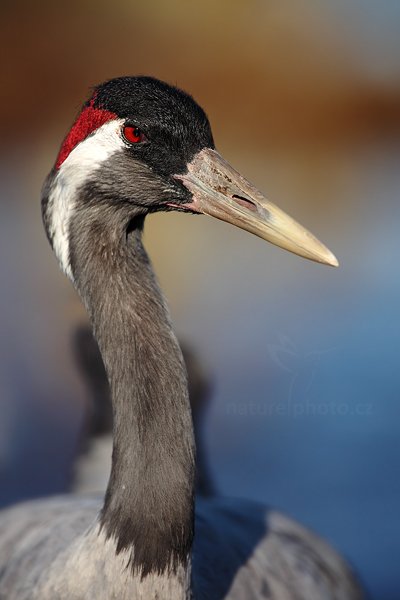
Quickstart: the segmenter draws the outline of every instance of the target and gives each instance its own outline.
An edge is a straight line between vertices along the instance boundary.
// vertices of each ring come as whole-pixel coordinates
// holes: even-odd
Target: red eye
[[[123,135],[124,137],[129,143],[134,144],[142,142],[145,140],[145,137],[141,130],[137,127],[131,126],[124,126],[123,131]]]

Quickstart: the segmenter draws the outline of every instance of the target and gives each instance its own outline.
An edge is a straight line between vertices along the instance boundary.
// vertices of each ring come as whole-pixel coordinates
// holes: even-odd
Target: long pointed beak
[[[199,152],[189,164],[187,173],[175,176],[192,194],[193,198],[192,203],[180,206],[196,212],[204,213],[235,225],[287,250],[311,260],[333,266],[338,266],[338,261],[328,248],[324,245],[308,231],[280,209],[268,200],[250,183],[235,170],[214,149],[206,148]]]

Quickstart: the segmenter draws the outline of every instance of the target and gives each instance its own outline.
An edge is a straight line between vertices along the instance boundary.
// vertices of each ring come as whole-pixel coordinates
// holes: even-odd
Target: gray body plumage
[[[341,558],[323,540],[282,514],[253,503],[231,499],[199,499],[196,504],[196,520],[192,570],[193,600],[357,600],[363,597],[350,571]],[[1,551],[0,556],[0,600],[79,600],[94,599],[145,600],[186,598],[184,575],[173,577],[150,575],[144,588],[137,578],[132,578],[127,567],[128,558],[126,554],[116,555],[113,541],[106,542],[102,533],[98,531],[97,519],[102,503],[100,499],[66,496],[23,504],[5,511],[0,522]]]

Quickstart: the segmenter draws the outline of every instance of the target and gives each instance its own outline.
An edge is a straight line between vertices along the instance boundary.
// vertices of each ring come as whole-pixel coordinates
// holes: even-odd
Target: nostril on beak
[[[258,212],[256,204],[247,198],[241,196],[233,193],[232,197],[236,202],[245,208],[253,212]]]

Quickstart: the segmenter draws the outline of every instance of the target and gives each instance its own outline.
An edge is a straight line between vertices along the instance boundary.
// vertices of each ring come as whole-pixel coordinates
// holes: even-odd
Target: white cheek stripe
[[[94,172],[117,151],[126,146],[120,134],[121,125],[123,120],[117,119],[106,123],[74,148],[59,169],[50,190],[48,205],[49,230],[53,243],[54,250],[62,269],[72,281],[73,277],[69,257],[70,253],[69,242],[69,228],[72,216],[76,208],[77,196],[77,191]]]

